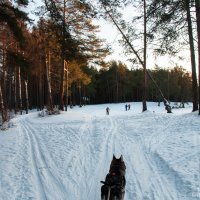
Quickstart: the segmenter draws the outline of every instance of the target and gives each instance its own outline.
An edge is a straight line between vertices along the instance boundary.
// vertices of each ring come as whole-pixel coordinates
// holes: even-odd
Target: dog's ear
[[[113,160],[116,160],[116,158],[114,154],[113,155]]]
[[[122,163],[123,161],[123,156],[121,154],[120,159]]]

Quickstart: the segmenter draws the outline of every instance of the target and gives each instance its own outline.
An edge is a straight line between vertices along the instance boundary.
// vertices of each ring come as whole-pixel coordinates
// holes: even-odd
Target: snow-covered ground
[[[125,111],[124,104],[110,104],[85,106],[81,108],[75,106],[74,108],[55,116],[39,117],[37,112],[33,112],[27,115],[18,116],[13,119],[15,126],[5,131],[0,131],[0,200],[42,200],[100,200],[100,191],[101,185],[100,181],[105,179],[113,154],[117,156],[123,155],[126,166],[126,183],[125,200],[200,200],[200,118],[197,112],[191,113],[192,109],[191,104],[182,109],[173,109],[173,114],[167,114],[163,106],[158,107],[156,103],[147,102],[148,110],[142,114],[142,104],[133,102],[131,105],[131,110]],[[105,115],[105,107],[110,106],[110,116]]]

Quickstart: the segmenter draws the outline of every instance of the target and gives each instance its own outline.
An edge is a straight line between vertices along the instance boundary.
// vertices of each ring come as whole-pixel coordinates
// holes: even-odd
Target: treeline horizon
[[[6,50],[2,55],[4,65],[3,72],[6,73],[2,83],[4,96],[4,108],[11,110],[15,109],[15,113],[25,110],[27,114],[29,109],[36,108],[41,111],[44,108],[59,108],[60,100],[60,88],[61,60],[60,56],[61,52],[61,48],[59,42],[56,38],[55,26],[49,20],[45,20],[41,18],[36,26],[29,30],[26,26],[22,24],[24,36],[26,37],[26,45],[21,53],[20,48],[5,24],[1,24],[2,42],[6,46]],[[131,101],[143,101],[143,81],[144,71],[142,68],[136,69],[129,69],[123,62],[114,60],[107,63],[103,61],[104,57],[110,53],[107,49],[100,49],[100,55],[97,55],[95,51],[90,50],[92,60],[96,57],[95,61],[101,69],[97,69],[92,62],[89,66],[88,61],[89,57],[85,58],[75,47],[71,46],[67,53],[70,58],[68,62],[65,61],[64,65],[65,70],[63,80],[63,110],[67,110],[67,106],[80,106],[88,104],[115,103]],[[156,65],[154,69],[148,70],[159,86],[168,101],[174,101],[185,102],[192,101],[192,81],[191,74],[183,68],[179,66],[173,67],[169,66],[170,70],[157,67]],[[147,76],[146,100],[151,101],[163,101],[157,88]],[[93,45],[100,45],[103,41],[94,41]]]
[[[109,62],[107,67],[102,69],[98,71],[94,69],[93,70],[92,82],[86,87],[89,92],[91,87],[95,87],[95,96],[91,96],[88,92],[88,96],[92,98],[90,103],[116,103],[134,101],[143,101],[143,69],[128,69],[126,65],[119,61],[118,62],[113,60]],[[162,68],[156,65],[153,69],[147,69],[157,83],[168,101],[181,102],[187,102],[192,101],[192,81],[191,74],[180,66],[176,66],[169,69]],[[153,83],[150,78],[147,78],[147,101],[155,101],[159,102],[163,100],[162,99],[157,89]]]
[[[63,99],[65,110],[72,106],[80,106],[91,104],[116,103],[142,101],[143,99],[143,69],[130,69],[122,62],[113,60],[109,62],[102,68],[98,70],[96,67],[90,66],[82,66],[81,76],[85,78],[74,80],[74,66],[72,65],[68,67],[68,80],[65,80],[65,85],[68,85],[68,99],[66,99],[66,92]],[[163,92],[168,101],[177,102],[192,102],[192,81],[190,72],[187,71],[181,67],[178,66],[168,69],[159,68],[157,65],[154,69],[149,70]],[[31,74],[33,75],[29,75],[28,95],[29,109],[35,109],[41,110],[48,107],[48,83],[45,74],[41,75]],[[21,89],[21,108],[19,103],[15,101],[15,96],[20,94],[15,94],[14,86],[7,86],[13,88],[9,94],[10,96],[7,102],[8,107],[11,111],[13,109],[17,112],[27,109],[26,87],[25,82],[22,82]],[[156,88],[150,79],[148,79],[147,96],[147,101],[152,101],[161,102],[162,100]],[[59,107],[59,100],[58,85],[56,84],[57,80],[53,81],[54,77],[51,77],[52,81],[51,83],[52,87],[52,105],[55,109]]]

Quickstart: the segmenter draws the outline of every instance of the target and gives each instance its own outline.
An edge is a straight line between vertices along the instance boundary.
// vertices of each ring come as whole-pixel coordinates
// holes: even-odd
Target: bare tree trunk
[[[107,79],[107,83],[108,93],[108,99],[109,97],[108,101],[110,104],[111,100],[111,92],[110,85]]]
[[[43,85],[42,70],[42,64],[43,66],[42,62],[43,64],[42,59],[40,55],[40,69],[38,73],[38,78],[39,76],[38,80],[39,78],[38,83],[38,91],[39,89],[38,94],[38,104],[39,110],[42,110],[44,108],[43,93]]]
[[[64,97],[64,59],[62,59],[62,66],[60,80],[60,86],[59,101],[59,108],[60,110],[64,110],[63,95]]]
[[[45,71],[47,83],[48,97],[48,105],[47,107],[48,111],[53,112],[53,108],[52,97],[51,87],[50,76],[50,70],[51,66],[50,59],[50,49],[48,52],[48,57],[46,53],[46,63],[45,67],[46,71],[45,69],[46,73]]]
[[[63,36],[62,41],[62,45],[61,60],[62,61],[61,64],[61,68],[60,83],[60,87],[59,102],[59,108],[60,110],[64,110],[64,105],[63,101],[64,93],[64,77],[65,61],[65,57],[64,53],[65,49],[65,32],[66,34],[65,25],[65,19],[66,5],[66,1],[64,0],[63,13],[63,23],[62,38]]]
[[[116,69],[116,103],[120,102],[119,101],[119,86],[118,73],[118,69]]]
[[[14,79],[14,102],[15,106],[14,104],[15,108],[15,114],[17,114],[18,108],[18,101],[17,98],[18,100],[17,95],[17,89],[18,81],[17,80],[18,78],[17,73],[18,75],[17,68],[15,65]]]
[[[115,20],[106,8],[107,7],[103,6],[109,16],[115,25],[122,35],[126,42],[137,58],[139,62],[142,66],[144,69],[144,63],[141,59],[137,52],[133,46],[130,42],[128,38],[124,33]],[[163,94],[157,83],[155,81],[148,70],[146,70],[146,72],[149,77],[158,90],[165,106],[165,108],[167,111],[167,113],[171,113],[171,107],[166,99]]]
[[[76,87],[74,83],[71,87],[72,87],[72,104],[73,106],[76,105],[76,88],[74,87]]]
[[[146,97],[147,86],[146,71],[146,60],[147,44],[147,32],[146,27],[147,23],[146,10],[146,0],[144,0],[144,74],[143,89],[143,112],[147,110]]]
[[[0,86],[0,109],[2,116],[2,123],[6,122],[8,119],[7,111],[4,105],[3,97],[1,85]]]
[[[2,44],[3,43],[2,58],[2,76],[1,85],[2,83],[1,89],[1,93],[5,95],[2,95],[3,100],[5,109],[5,111],[7,106],[5,105],[6,103],[6,80],[7,76],[6,67],[5,61],[6,63],[6,41],[4,40],[3,40]],[[3,34],[5,34],[4,32]]]
[[[197,29],[198,45],[198,65],[199,77],[198,75],[199,79],[199,95],[198,93],[199,97],[199,116],[200,114],[200,2],[199,0],[195,0],[196,4],[196,13],[197,25]]]
[[[22,92],[21,81],[21,71],[19,66],[18,69],[18,74],[19,78],[18,76],[19,84],[19,89],[18,87],[19,91],[19,105],[20,113],[22,116],[22,95],[21,90]]]
[[[84,84],[83,86],[83,98],[84,96],[83,103],[84,107],[85,106],[87,101],[86,96],[86,91],[85,90],[86,86]]]
[[[65,60],[64,63],[65,61],[64,65],[65,64],[64,70],[65,68],[66,76],[66,101],[65,110],[66,112],[68,107],[69,101],[68,103],[69,93],[68,88],[69,90],[68,86],[69,88],[68,83],[68,77],[69,73],[68,68],[68,64]]]
[[[42,84],[43,80],[42,82],[43,78],[42,80],[42,74],[40,71],[39,76],[39,107],[41,111],[44,107],[43,96],[43,82]]]
[[[25,99],[26,105],[26,114],[28,114],[29,103],[28,94],[28,82],[29,81],[25,80],[25,91],[26,101]]]
[[[3,45],[1,58],[2,60],[2,67],[1,65],[2,71],[1,70],[2,74],[2,79],[0,80],[1,88],[1,95],[2,101],[1,99],[2,103],[1,101],[2,107],[2,118],[3,122],[4,122],[9,120],[8,109],[7,92],[7,87],[8,75],[8,71],[6,67],[6,42],[4,39],[2,42]]]
[[[70,94],[68,89],[68,93],[69,99],[70,108],[74,107],[73,106],[72,101],[72,88],[70,84]]]
[[[82,86],[80,81],[78,84],[80,85],[78,85],[79,97],[79,106],[82,107],[82,97],[81,90]]]
[[[197,102],[198,94],[197,90],[198,91],[196,70],[195,56],[194,43],[193,32],[192,28],[192,24],[190,10],[190,0],[186,0],[187,19],[188,25],[188,32],[189,38],[190,50],[191,58],[192,74],[192,84],[193,100],[193,111],[199,110],[198,109],[198,100]]]
[[[12,78],[14,78],[10,75],[8,79],[9,79],[8,86],[8,92],[9,90],[8,97],[8,101],[7,105],[9,110],[11,111],[13,107],[12,102]],[[11,69],[9,73],[11,74],[11,72],[12,74]]]

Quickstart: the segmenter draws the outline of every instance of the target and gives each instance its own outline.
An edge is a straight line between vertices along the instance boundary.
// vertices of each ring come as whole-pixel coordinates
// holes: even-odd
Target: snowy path
[[[125,200],[200,200],[200,136],[199,119],[197,115],[193,113],[185,114],[175,114],[157,113],[148,111],[144,113],[119,111],[116,115],[114,112],[109,116],[97,112],[94,114],[85,108],[84,112],[81,114],[78,109],[58,116],[54,116],[43,118],[38,118],[36,113],[20,117],[16,121],[17,125],[15,134],[8,133],[0,136],[1,141],[8,141],[0,144],[0,157],[1,161],[0,166],[0,176],[1,180],[0,189],[0,199],[5,200],[17,199],[22,200],[28,199],[47,200],[100,200],[100,181],[103,180],[108,172],[113,153],[118,157],[122,154],[127,168],[126,173],[126,177],[127,183],[126,187]]]

